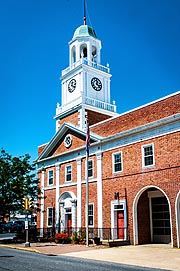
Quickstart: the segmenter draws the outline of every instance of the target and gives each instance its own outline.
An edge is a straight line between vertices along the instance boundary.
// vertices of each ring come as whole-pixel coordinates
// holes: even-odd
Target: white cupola
[[[95,63],[100,64],[100,58],[101,42],[97,37],[95,32],[93,28],[87,25],[82,25],[76,29],[73,36],[72,40],[69,43],[69,50],[70,48],[69,57],[70,55],[69,64],[70,66],[77,62],[82,58],[86,59],[91,62]]]
[[[78,111],[79,127],[84,127],[84,121],[87,111],[104,116],[103,118],[109,117],[117,115],[115,102],[111,103],[110,92],[110,79],[111,77],[109,65],[105,66],[101,65],[101,41],[97,37],[93,28],[85,24],[78,27],[75,31],[72,39],[69,43],[69,65],[66,69],[62,70],[61,81],[61,104],[57,104],[55,120],[57,120],[57,128],[60,119],[64,119]]]

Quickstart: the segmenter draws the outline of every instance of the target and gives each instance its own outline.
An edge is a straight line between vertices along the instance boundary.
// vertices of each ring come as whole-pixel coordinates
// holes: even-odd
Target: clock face
[[[69,148],[71,146],[72,142],[72,138],[70,134],[66,135],[66,136],[64,140],[64,144],[66,148]]]
[[[94,76],[91,80],[91,84],[93,88],[97,91],[100,91],[102,88],[102,82],[100,81],[101,80],[95,77]]]
[[[73,79],[68,83],[68,91],[71,93],[75,90],[76,86],[76,81],[77,80]]]

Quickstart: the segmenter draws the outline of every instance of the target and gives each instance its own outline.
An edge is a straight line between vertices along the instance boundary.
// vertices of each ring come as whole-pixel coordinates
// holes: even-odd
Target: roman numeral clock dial
[[[94,90],[99,91],[102,89],[102,82],[100,81],[101,80],[96,77],[93,77],[91,80],[91,86],[92,86]]]

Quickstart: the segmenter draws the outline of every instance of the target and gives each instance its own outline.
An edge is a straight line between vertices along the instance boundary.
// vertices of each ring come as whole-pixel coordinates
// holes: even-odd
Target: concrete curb
[[[39,250],[29,247],[21,247],[10,245],[4,245],[0,244],[0,247],[9,248],[13,249],[22,250],[34,252],[38,253],[42,254],[41,253]]]

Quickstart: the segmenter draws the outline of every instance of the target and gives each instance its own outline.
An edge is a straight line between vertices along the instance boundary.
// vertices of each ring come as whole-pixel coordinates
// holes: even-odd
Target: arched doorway
[[[172,243],[171,228],[171,210],[169,201],[165,193],[160,188],[153,186],[145,187],[139,191],[134,200],[133,207],[133,223],[134,243],[135,245],[139,244],[156,243]]]
[[[64,231],[69,232],[73,229],[71,228],[76,228],[76,203],[77,201],[75,196],[74,193],[70,192],[65,192],[60,196],[59,200],[60,208],[60,231]]]

